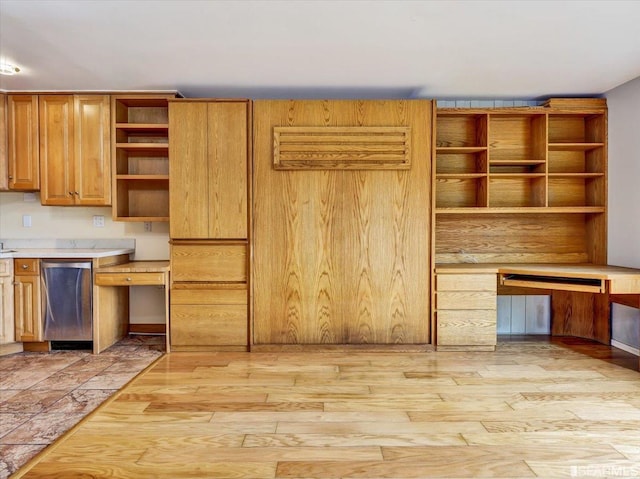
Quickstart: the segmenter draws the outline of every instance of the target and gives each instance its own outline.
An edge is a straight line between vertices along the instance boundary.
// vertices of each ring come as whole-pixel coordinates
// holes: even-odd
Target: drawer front
[[[136,272],[134,273],[96,273],[95,278],[95,284],[101,286],[133,286],[156,285],[164,284],[164,275],[161,273],[144,273]]]
[[[438,274],[436,277],[436,289],[438,292],[443,291],[488,291],[497,292],[497,276],[494,274]]]
[[[497,341],[496,320],[496,312],[489,310],[464,310],[460,311],[438,311],[436,316],[437,322],[437,344],[444,346],[466,346],[495,345]]]
[[[445,310],[496,310],[497,306],[497,298],[495,293],[482,291],[438,291],[436,294],[436,307],[438,311]]]
[[[172,304],[170,328],[171,334],[171,344],[176,347],[185,346],[248,346],[248,318],[246,305],[178,305]]]
[[[208,305],[212,304],[225,305],[248,305],[248,293],[246,289],[215,289],[172,289],[170,300],[172,305]]]
[[[35,258],[16,258],[14,261],[14,270],[16,275],[34,275],[40,273],[39,263],[39,259]]]
[[[0,259],[0,276],[10,276],[12,272],[11,264],[13,260],[11,259]]]
[[[199,245],[172,245],[171,252],[171,267],[172,281],[177,282],[247,282],[247,250],[246,245]]]

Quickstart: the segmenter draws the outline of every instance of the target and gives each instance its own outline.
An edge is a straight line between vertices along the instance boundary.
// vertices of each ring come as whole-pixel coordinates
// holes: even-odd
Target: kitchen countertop
[[[113,239],[0,239],[2,246],[0,250],[0,258],[40,258],[63,259],[67,258],[74,259],[85,258],[90,259],[135,253],[135,239],[121,239],[115,238]]]
[[[131,254],[135,252],[135,249],[129,248],[108,249],[84,248],[16,248],[6,252],[0,252],[0,259],[7,258],[50,258],[54,259],[75,258],[97,258],[106,257],[124,254]]]

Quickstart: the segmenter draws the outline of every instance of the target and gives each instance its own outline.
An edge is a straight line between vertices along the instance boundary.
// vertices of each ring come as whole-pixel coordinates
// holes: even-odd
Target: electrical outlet
[[[102,215],[94,215],[93,218],[93,226],[96,227],[104,227],[105,225],[104,220],[104,216]]]
[[[144,222],[144,231],[147,232],[151,232],[152,230],[152,223],[150,222]]]
[[[32,227],[32,217],[29,215],[23,215],[22,220],[23,218],[23,227]]]

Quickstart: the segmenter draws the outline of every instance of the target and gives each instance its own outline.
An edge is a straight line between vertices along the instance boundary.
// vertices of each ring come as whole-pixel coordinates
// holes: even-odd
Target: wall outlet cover
[[[93,218],[93,226],[96,227],[103,227],[105,226],[105,222],[104,217],[103,215],[94,215]]]

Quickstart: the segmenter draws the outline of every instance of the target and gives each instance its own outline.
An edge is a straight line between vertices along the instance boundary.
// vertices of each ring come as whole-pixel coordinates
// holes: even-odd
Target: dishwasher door
[[[42,260],[41,265],[41,274],[43,297],[43,307],[44,339],[51,341],[92,341],[92,265],[90,261],[85,262],[57,260]]]

